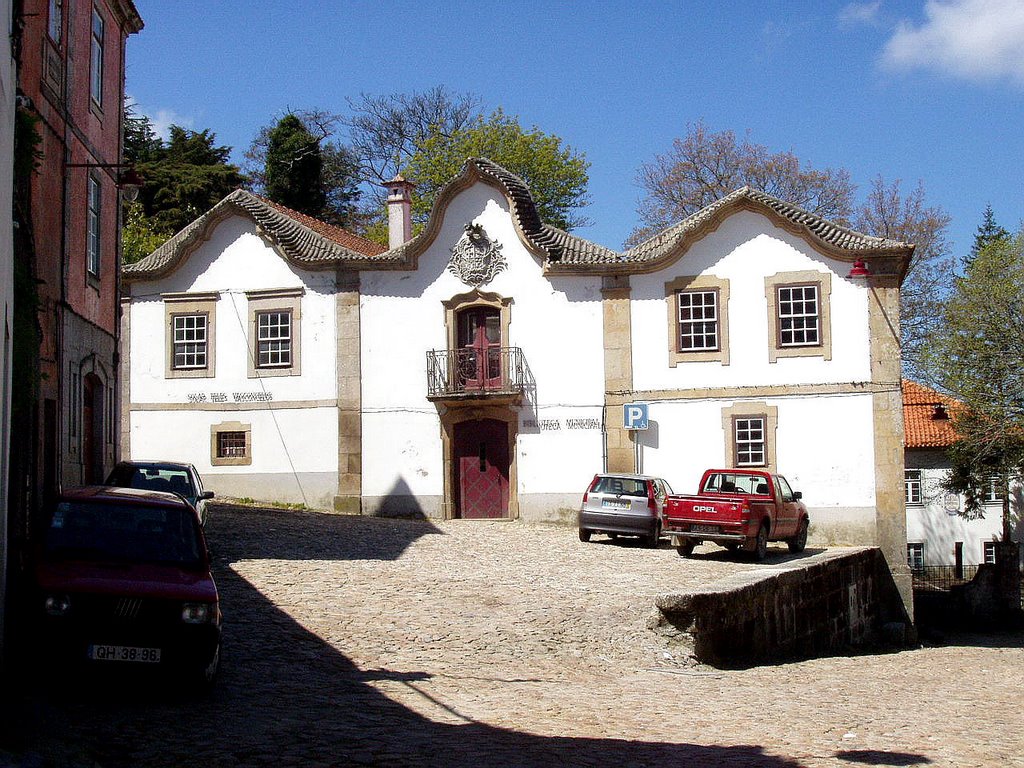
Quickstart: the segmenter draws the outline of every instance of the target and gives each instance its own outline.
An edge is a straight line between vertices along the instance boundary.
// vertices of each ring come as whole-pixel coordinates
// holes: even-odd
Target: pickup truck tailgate
[[[666,523],[677,524],[704,523],[716,525],[727,524],[738,524],[741,520],[741,512],[745,498],[726,495],[718,497],[707,495],[699,497],[670,496],[665,511]]]

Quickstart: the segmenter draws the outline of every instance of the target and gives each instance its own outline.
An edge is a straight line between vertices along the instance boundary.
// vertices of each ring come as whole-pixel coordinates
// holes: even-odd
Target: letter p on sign
[[[627,430],[644,430],[648,429],[648,403],[629,403],[624,405],[624,425]]]

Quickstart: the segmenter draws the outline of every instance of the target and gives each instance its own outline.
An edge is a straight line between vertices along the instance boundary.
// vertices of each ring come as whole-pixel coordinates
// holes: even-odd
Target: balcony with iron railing
[[[520,402],[533,385],[532,376],[521,349],[517,347],[490,347],[485,349],[473,348],[463,348],[455,350],[431,350],[427,352],[427,373],[428,399],[435,402],[442,401],[452,403],[484,400],[500,403],[513,403]]]

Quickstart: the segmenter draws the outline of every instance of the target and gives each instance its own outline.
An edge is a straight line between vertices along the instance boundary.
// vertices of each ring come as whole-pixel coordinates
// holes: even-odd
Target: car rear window
[[[734,493],[770,496],[769,484],[764,476],[741,473],[712,473],[707,479],[701,492],[724,493]]]
[[[648,496],[647,483],[645,480],[631,478],[609,477],[599,477],[594,485],[593,492],[620,495],[641,497],[645,498]]]
[[[108,484],[120,487],[128,487],[137,489],[173,492],[190,499],[196,495],[187,471],[183,469],[160,467],[122,467],[115,470],[111,475]]]
[[[139,505],[122,505],[97,502],[59,502],[55,510],[45,540],[45,554],[52,559],[77,559],[81,560],[171,564],[186,568],[199,568],[203,563],[198,526],[190,510]]]

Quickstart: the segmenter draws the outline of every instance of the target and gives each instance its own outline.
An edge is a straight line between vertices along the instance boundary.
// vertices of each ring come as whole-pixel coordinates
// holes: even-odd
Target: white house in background
[[[742,188],[628,251],[616,252],[543,224],[524,181],[487,160],[471,159],[439,195],[424,231],[408,240],[410,184],[397,178],[388,191],[394,241],[386,251],[244,192],[235,192],[144,260],[126,269],[122,358],[125,362],[123,456],[188,458],[217,492],[368,514],[419,514],[436,518],[570,519],[587,482],[597,470],[641,470],[666,477],[677,490],[694,490],[703,469],[716,465],[765,466],[785,473],[811,509],[812,543],[879,544],[904,571],[905,518],[902,500],[903,433],[899,369],[898,292],[913,246],[853,232],[756,190]],[[627,430],[622,409],[630,403],[647,404],[648,430]]]
[[[958,406],[958,402],[916,382],[903,380],[906,455],[905,492],[907,527],[907,557],[909,566],[969,566],[995,562],[995,546],[1002,536],[1002,495],[994,482],[985,490],[986,503],[983,518],[968,520],[961,516],[965,502],[959,494],[945,492],[940,485],[952,467],[946,451],[957,439],[950,417]],[[1021,518],[1021,487],[1011,487],[1011,511],[1015,516],[1013,540],[1024,541],[1024,522]]]

